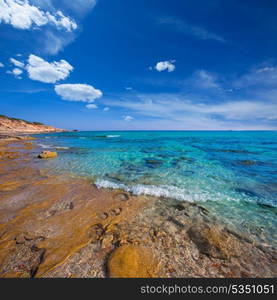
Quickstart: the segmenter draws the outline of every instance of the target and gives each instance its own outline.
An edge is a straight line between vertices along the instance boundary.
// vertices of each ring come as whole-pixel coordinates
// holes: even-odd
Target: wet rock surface
[[[240,245],[238,241],[226,233],[225,230],[220,230],[215,227],[209,227],[208,225],[202,226],[193,226],[186,232],[190,238],[196,245],[200,253],[205,254],[211,257],[222,259],[228,259],[232,257],[237,257],[241,254]]]
[[[38,158],[43,159],[45,159],[54,158],[58,156],[57,153],[58,152],[44,151],[38,155]]]
[[[67,175],[61,176],[50,175],[45,171],[32,168],[32,162],[35,157],[30,145],[18,144],[11,146],[0,145],[0,153],[4,153],[0,164],[0,277],[153,277],[276,277],[276,251],[268,245],[261,244],[249,237],[233,231],[224,224],[220,223],[207,209],[197,204],[143,196],[136,197],[123,191],[96,189],[89,180],[71,177]],[[13,152],[14,158],[6,157],[5,152]]]

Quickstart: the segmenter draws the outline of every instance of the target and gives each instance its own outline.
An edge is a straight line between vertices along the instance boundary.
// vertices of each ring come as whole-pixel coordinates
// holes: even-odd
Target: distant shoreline
[[[201,130],[115,130],[112,129],[108,130],[64,130],[60,132],[74,132],[78,133],[87,132],[277,132],[277,130],[203,130],[205,129]]]
[[[38,122],[32,122],[21,119],[13,118],[7,116],[1,115],[0,116],[0,134],[12,135],[16,134],[20,135],[21,134],[28,134],[45,133],[58,132],[62,132],[65,130],[42,124],[42,123]]]

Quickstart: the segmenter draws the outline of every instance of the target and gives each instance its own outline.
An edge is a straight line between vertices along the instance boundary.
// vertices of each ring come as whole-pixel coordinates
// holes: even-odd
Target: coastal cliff
[[[60,132],[64,131],[64,130],[52,127],[52,126],[45,125],[41,123],[37,122],[31,122],[24,120],[20,119],[12,118],[2,115],[0,115],[0,133],[10,134],[23,133],[34,133],[55,132]]]

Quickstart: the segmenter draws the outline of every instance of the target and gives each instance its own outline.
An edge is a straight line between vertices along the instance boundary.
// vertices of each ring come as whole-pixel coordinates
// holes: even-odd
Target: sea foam
[[[37,145],[42,148],[45,149],[51,149],[64,150],[71,149],[68,147],[63,147],[51,145],[47,145],[40,143],[37,144]]]
[[[116,138],[121,136],[119,135],[108,135],[105,137],[110,138]]]
[[[96,188],[100,188],[121,189],[127,192],[129,192],[135,195],[147,195],[151,196],[169,198],[178,200],[182,201],[186,201],[193,202],[199,200],[205,201],[205,199],[201,199],[195,195],[190,195],[185,189],[181,189],[174,186],[162,185],[163,186],[147,185],[142,185],[142,184],[131,186],[127,186],[127,185],[106,180],[98,180],[95,182]]]

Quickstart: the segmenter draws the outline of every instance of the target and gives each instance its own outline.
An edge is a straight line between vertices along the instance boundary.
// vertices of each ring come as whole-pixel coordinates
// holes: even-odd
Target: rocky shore
[[[24,120],[20,119],[12,118],[2,115],[0,115],[0,134],[5,135],[11,135],[11,136],[22,133],[33,134],[37,133],[54,132],[60,132],[64,131],[64,130],[56,128],[37,122],[31,122]]]
[[[65,174],[61,176],[50,175],[45,168],[36,166],[40,149],[28,141],[15,140],[11,141],[0,141],[0,277],[103,277],[275,277],[277,273],[276,267],[277,251],[268,245],[262,245],[248,236],[244,236],[231,230],[217,220],[212,213],[200,205],[196,204],[146,196],[137,196],[117,190],[97,189],[89,179],[78,178]]]

